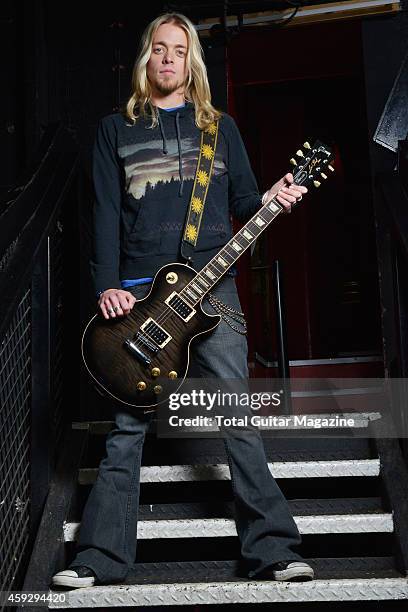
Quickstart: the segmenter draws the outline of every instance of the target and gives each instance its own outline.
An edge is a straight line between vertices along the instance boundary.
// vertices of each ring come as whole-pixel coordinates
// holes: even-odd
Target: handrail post
[[[288,415],[292,414],[291,388],[290,381],[290,371],[287,345],[286,320],[283,293],[283,289],[282,274],[279,260],[273,261],[273,277],[276,317],[277,345],[277,356],[279,376],[283,383],[283,400],[281,404],[283,409],[283,413]]]

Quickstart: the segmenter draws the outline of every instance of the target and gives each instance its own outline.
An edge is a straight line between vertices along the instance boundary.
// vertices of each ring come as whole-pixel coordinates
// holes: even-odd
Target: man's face
[[[176,25],[172,24],[162,24],[157,30],[153,38],[151,55],[147,65],[147,76],[154,91],[164,95],[168,95],[178,90],[183,91],[185,81],[187,76],[186,63],[187,49],[188,43],[187,36],[183,29]]]

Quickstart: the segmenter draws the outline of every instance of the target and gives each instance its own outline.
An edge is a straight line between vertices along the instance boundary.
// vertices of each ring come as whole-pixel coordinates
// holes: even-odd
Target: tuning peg
[[[295,159],[293,157],[292,159],[291,157],[290,162],[293,166],[297,166],[297,163]]]
[[[296,153],[296,155],[300,157],[304,157],[304,156],[303,152],[299,149]]]
[[[321,175],[324,179],[327,179],[328,178],[327,175],[322,172]]]
[[[314,186],[317,188],[321,186],[321,183],[320,182],[315,180],[316,181],[313,181]]]
[[[329,170],[333,172],[335,171],[333,167],[330,165],[328,165]]]
[[[308,143],[310,142],[305,142],[303,145],[304,148],[308,150],[312,149],[311,148],[310,144]]]

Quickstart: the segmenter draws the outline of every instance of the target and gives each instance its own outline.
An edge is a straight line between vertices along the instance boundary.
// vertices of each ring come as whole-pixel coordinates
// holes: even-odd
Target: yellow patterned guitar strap
[[[205,202],[212,174],[218,135],[218,119],[212,123],[206,129],[201,131],[201,139],[199,156],[191,198],[185,224],[184,232],[181,247],[181,253],[183,257],[190,264],[192,263],[194,250],[197,243]]]

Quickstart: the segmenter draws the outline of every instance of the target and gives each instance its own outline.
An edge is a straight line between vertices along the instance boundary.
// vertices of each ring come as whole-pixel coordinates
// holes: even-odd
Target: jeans
[[[136,555],[140,470],[142,450],[145,436],[154,413],[140,414],[119,408],[115,408],[115,426],[108,434],[106,442],[106,456],[100,463],[98,477],[90,493],[84,509],[76,549],[76,555],[69,567],[85,565],[91,568],[101,582],[120,581],[132,572]],[[254,427],[240,431],[235,428],[233,434],[223,436],[230,471],[234,502],[234,515],[241,548],[241,554],[250,578],[254,577],[268,566],[278,561],[289,560],[298,561],[303,559],[295,550],[302,540],[286,500],[268,468],[262,438],[258,429]],[[231,329],[226,322],[222,321],[216,330],[194,348],[191,355],[201,376],[231,379],[248,377],[246,337]],[[241,310],[234,279],[227,276],[212,293],[227,304]],[[147,285],[129,288],[139,300],[148,292]],[[213,308],[206,299],[202,307],[210,314],[214,314]]]

